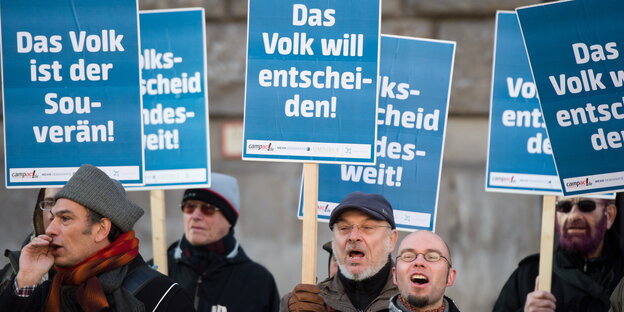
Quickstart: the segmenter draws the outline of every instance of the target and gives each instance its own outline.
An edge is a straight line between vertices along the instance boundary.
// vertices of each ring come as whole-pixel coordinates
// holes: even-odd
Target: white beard
[[[349,271],[342,259],[336,258],[339,269],[342,275],[351,280],[358,281],[364,280],[373,276],[381,270],[386,264],[388,260],[388,256],[391,252],[391,236],[388,237],[384,245],[384,253],[385,257],[380,258],[377,263],[373,263],[365,270],[361,272],[355,274]],[[333,250],[336,250],[334,244],[332,241],[332,246]]]

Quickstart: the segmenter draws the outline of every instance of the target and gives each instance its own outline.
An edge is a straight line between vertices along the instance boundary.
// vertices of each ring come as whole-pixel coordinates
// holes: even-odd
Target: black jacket
[[[134,297],[143,303],[145,307],[145,311],[171,311],[179,312],[194,311],[191,300],[184,290],[165,276],[155,271],[150,275],[149,282],[137,288]],[[19,297],[14,294],[14,289],[12,285],[13,281],[10,286],[5,289],[0,296],[0,311],[26,311],[31,312],[44,310],[46,300],[48,296],[51,286],[51,281],[47,281],[39,285],[31,296],[24,298]],[[138,277],[132,274],[141,267],[146,269],[147,266],[139,254],[132,262],[128,264],[128,273],[123,282],[124,287],[129,276]]]
[[[168,273],[171,278],[182,286],[194,299],[197,311],[209,312],[214,311],[222,311],[217,306],[225,307],[227,312],[243,312],[262,311],[269,312],[278,311],[279,305],[279,293],[274,279],[271,273],[261,265],[252,261],[237,244],[227,258],[214,253],[207,268],[201,275],[195,272],[188,261],[182,256],[182,252],[179,246],[179,242],[175,242],[168,248]]]
[[[398,296],[399,295],[395,295],[389,302],[389,312],[402,312],[407,310],[402,309],[400,305],[397,304]],[[444,300],[446,305],[445,310],[445,312],[460,312],[460,311],[452,299],[448,297],[444,296]]]
[[[568,253],[557,247],[553,263],[553,271],[551,293],[556,297],[556,312],[592,312],[609,311],[609,297],[624,273],[624,262],[617,238],[608,232],[601,258],[585,261],[576,255]],[[510,311],[522,311],[525,303],[527,294],[534,291],[536,278],[539,270],[539,255],[536,254],[523,259],[516,270],[512,274],[502,289],[493,309],[494,312]]]

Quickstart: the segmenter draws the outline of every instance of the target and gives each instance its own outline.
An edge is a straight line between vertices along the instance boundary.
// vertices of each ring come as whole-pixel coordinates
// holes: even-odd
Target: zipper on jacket
[[[199,300],[199,290],[201,286],[202,282],[202,278],[201,274],[198,278],[198,280],[196,286],[194,302],[195,310],[198,310]]]

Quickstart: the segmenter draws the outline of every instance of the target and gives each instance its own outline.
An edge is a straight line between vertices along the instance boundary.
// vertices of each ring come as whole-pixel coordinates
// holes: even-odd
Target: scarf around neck
[[[365,310],[379,295],[382,291],[388,280],[388,277],[391,273],[392,263],[389,257],[388,262],[374,275],[366,279],[359,281],[351,280],[346,277],[338,270],[337,275],[340,280],[349,299],[353,306],[358,310]]]
[[[234,236],[233,229],[221,239],[210,244],[194,246],[188,241],[184,235],[180,241],[179,246],[181,253],[181,258],[185,259],[191,266],[196,273],[201,274],[206,271],[216,263],[222,262],[231,255],[232,251],[237,247],[237,242]]]
[[[103,288],[97,275],[123,266],[131,262],[138,254],[139,241],[135,236],[134,231],[130,231],[123,234],[115,241],[74,266],[65,268],[54,266],[57,272],[53,279],[51,288],[45,306],[45,312],[59,312],[62,310],[61,303],[61,290],[63,286],[68,285],[77,286],[76,293],[76,300],[83,311],[90,312],[101,311],[102,309],[110,307]]]

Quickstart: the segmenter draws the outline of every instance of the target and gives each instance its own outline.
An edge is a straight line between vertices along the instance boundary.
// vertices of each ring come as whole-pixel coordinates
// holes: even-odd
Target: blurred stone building
[[[523,257],[538,251],[542,197],[484,192],[491,71],[495,15],[496,10],[512,10],[517,7],[542,2],[525,0],[383,0],[382,33],[456,41],[457,45],[442,173],[436,230],[449,244],[458,273],[455,286],[448,293],[464,311],[489,311],[505,280]],[[139,0],[141,10],[187,7],[204,7],[206,12],[212,169],[238,177],[241,189],[241,212],[237,227],[237,235],[250,256],[267,267],[275,275],[281,294],[287,293],[300,279],[302,223],[296,217],[302,166],[290,163],[246,162],[229,156],[223,151],[225,138],[231,139],[224,130],[224,126],[243,119],[247,0]],[[17,248],[30,229],[36,190],[9,190],[0,186],[0,250]],[[147,259],[152,256],[149,192],[134,192],[129,195],[147,211],[136,227],[141,243],[141,252]],[[182,190],[166,191],[168,244],[182,236],[182,218],[178,206]],[[326,223],[319,223],[318,275],[322,280],[326,275],[327,254],[319,247],[331,237]],[[0,265],[8,262],[0,256]]]

